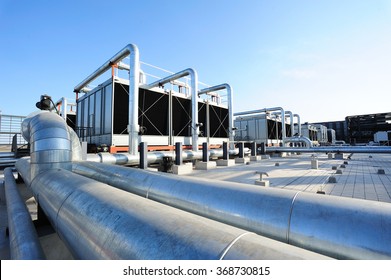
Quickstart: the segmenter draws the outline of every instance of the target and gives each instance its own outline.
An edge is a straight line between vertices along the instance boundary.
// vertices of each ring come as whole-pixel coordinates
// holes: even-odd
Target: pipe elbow
[[[198,80],[198,74],[196,70],[192,68],[188,68],[183,71],[183,72],[187,74],[192,77],[193,80],[196,81]]]

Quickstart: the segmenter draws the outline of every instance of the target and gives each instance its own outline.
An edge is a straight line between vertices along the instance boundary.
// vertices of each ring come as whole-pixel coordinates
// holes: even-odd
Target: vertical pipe
[[[285,111],[285,113],[289,115],[290,119],[290,125],[291,125],[290,129],[291,133],[290,137],[293,137],[294,135],[294,128],[293,113],[290,111]]]
[[[174,133],[173,130],[173,114],[172,97],[172,92],[170,89],[169,93],[168,110],[168,125],[169,145],[173,145],[174,141],[173,138]]]
[[[199,133],[198,114],[198,74],[193,68],[189,68],[161,79],[150,84],[143,88],[150,89],[156,87],[161,86],[167,83],[178,79],[187,76],[191,76],[191,103],[192,109],[191,107],[192,117],[191,131],[192,139],[192,151],[198,151],[198,137]]]
[[[139,131],[138,118],[139,94],[139,56],[138,47],[134,46],[129,50],[130,63],[129,78],[129,118],[128,122],[129,128],[128,126],[129,138],[129,153],[133,155],[137,155]]]
[[[233,90],[232,88],[229,84],[225,83],[223,84],[222,84],[203,89],[198,92],[198,95],[205,94],[206,94],[210,92],[217,91],[225,89],[227,92],[227,99],[228,105],[227,103],[228,111],[228,122],[229,122],[228,126],[229,141],[230,149],[233,150],[234,148],[234,132],[233,125],[234,127],[233,120]]]
[[[176,142],[175,145],[175,164],[178,165],[182,165],[183,160],[182,159],[182,143],[180,142]]]
[[[203,143],[202,144],[202,156],[203,154],[202,158],[203,162],[207,162],[209,161],[208,150],[208,144],[209,143],[205,142]]]
[[[210,108],[209,101],[207,101],[206,104],[206,124],[203,125],[206,125],[206,132],[208,146],[210,143]]]
[[[227,142],[223,142],[223,147],[222,145],[223,149],[223,160],[228,160],[229,158],[228,148],[228,144]]]
[[[298,129],[298,136],[301,136],[302,132],[301,134],[301,125],[300,116],[297,114],[292,115],[295,117],[297,117]]]
[[[239,151],[239,158],[244,158],[244,143],[242,142],[240,142],[236,145],[238,145]]]
[[[251,145],[251,156],[256,156],[257,154],[257,144],[256,142],[252,142]]]
[[[261,155],[265,155],[266,154],[265,143],[263,142],[260,144],[261,148],[261,153],[260,151]]]
[[[146,169],[148,168],[147,153],[148,152],[147,149],[148,146],[146,142],[141,142],[139,146],[140,146],[140,152],[139,154],[140,158],[140,162],[139,167],[141,169]]]
[[[129,70],[129,111],[128,122],[129,144],[129,153],[136,156],[138,145],[138,135],[139,131],[138,120],[138,102],[139,80],[139,55],[138,46],[131,44],[129,44],[126,46],[85,79],[74,88],[74,92],[77,94],[87,85],[93,81],[98,77],[111,68],[113,64],[119,62],[129,55],[130,59]],[[114,90],[112,93],[114,94]]]

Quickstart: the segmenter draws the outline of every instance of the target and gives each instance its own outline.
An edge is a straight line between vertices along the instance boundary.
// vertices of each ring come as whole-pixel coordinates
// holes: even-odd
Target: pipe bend
[[[74,92],[80,92],[86,85],[90,83],[110,68],[112,64],[117,62],[129,55],[133,56],[138,60],[139,55],[139,51],[137,46],[133,44],[128,44],[121,50],[107,61],[100,67],[76,86],[74,88]]]

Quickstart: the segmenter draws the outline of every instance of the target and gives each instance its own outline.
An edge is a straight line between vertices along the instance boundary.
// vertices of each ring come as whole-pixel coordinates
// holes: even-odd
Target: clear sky
[[[107,1],[96,0],[90,1],[77,0],[57,1],[44,0],[24,1],[0,0],[0,82],[0,109],[3,114],[26,115],[36,110],[35,105],[41,94],[50,94],[55,101],[63,97],[74,98],[73,88],[108,59],[130,42],[139,46],[141,60],[175,72],[191,67],[197,70],[200,80],[211,85],[228,83],[234,88],[234,112],[278,106],[299,114],[303,122],[343,120],[345,116],[359,114],[391,112],[391,0],[230,0],[220,1],[210,0],[184,1],[177,0]]]

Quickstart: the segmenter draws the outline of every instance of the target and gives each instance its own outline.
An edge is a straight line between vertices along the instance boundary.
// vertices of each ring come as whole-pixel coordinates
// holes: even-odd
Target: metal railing
[[[0,114],[0,145],[12,145],[13,138],[16,133],[17,137],[17,141],[18,145],[23,145],[27,143],[24,139],[21,134],[21,124],[22,122],[25,118],[25,116],[9,115]]]

